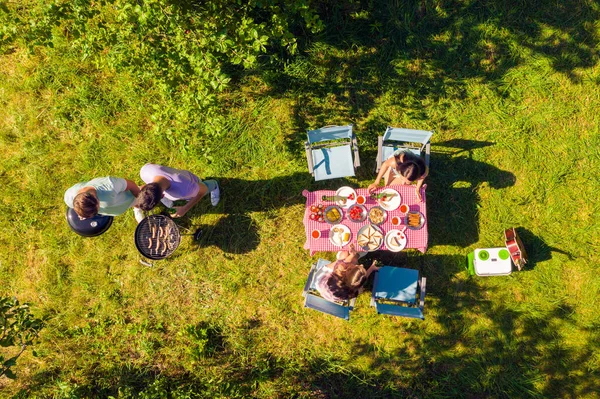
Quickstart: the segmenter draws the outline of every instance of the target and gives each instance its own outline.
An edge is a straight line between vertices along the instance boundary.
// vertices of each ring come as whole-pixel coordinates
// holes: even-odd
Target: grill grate
[[[150,215],[141,221],[136,228],[135,237],[136,246],[139,252],[146,257],[154,260],[163,259],[167,257],[173,253],[180,244],[181,236],[177,226],[172,219],[162,215]]]

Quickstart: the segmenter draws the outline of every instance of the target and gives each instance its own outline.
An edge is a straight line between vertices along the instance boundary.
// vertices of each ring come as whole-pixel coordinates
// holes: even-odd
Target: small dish
[[[384,223],[387,219],[387,213],[385,209],[383,207],[379,206],[373,206],[369,211],[368,215],[369,221],[373,224],[378,225],[378,226]]]
[[[326,222],[330,224],[337,224],[342,221],[343,216],[343,212],[341,208],[339,206],[335,205],[331,205],[331,206],[326,207],[323,212],[323,217]]]
[[[368,213],[366,208],[363,205],[355,204],[348,208],[347,213],[346,215],[349,220],[353,222],[358,223],[365,221]]]
[[[407,215],[405,219],[405,225],[406,223],[408,229],[414,230],[418,230],[422,228],[425,222],[425,218],[423,214],[417,211],[410,211]],[[418,224],[415,222],[418,221]],[[418,220],[417,218],[418,215]]]

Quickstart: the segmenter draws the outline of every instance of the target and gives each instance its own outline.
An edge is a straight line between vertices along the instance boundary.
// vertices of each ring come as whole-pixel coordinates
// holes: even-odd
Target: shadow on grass
[[[216,178],[221,188],[221,199],[217,207],[213,207],[206,201],[197,206],[190,211],[188,215],[217,214],[226,215],[214,225],[207,225],[191,226],[190,218],[183,218],[177,222],[192,231],[199,227],[203,232],[198,244],[203,246],[214,245],[229,253],[241,254],[250,252],[257,247],[260,241],[255,223],[248,213],[255,212],[267,212],[300,204],[305,204],[306,199],[302,195],[303,190],[335,189],[343,185],[352,184],[345,179],[338,179],[316,182],[310,174],[306,172],[280,176],[264,180],[246,180],[238,178]]]
[[[537,263],[551,259],[553,251],[559,253],[566,255],[571,261],[575,257],[570,253],[555,247],[550,246],[542,239],[523,227],[517,227],[516,231],[523,243],[528,260],[524,269],[526,270],[534,268]]]
[[[348,354],[342,359],[319,354],[313,355],[298,354],[295,358],[281,359],[268,352],[254,352],[254,329],[262,327],[260,321],[251,318],[243,326],[246,349],[241,352],[227,347],[228,337],[219,329],[212,335],[208,324],[197,324],[192,332],[193,342],[205,349],[188,353],[195,361],[196,370],[174,372],[168,375],[160,372],[154,366],[120,365],[107,369],[91,368],[85,379],[89,383],[73,386],[74,397],[172,397],[209,397],[338,398],[516,398],[593,397],[600,389],[600,379],[595,364],[600,347],[600,330],[597,325],[584,326],[580,342],[569,342],[560,332],[564,329],[570,329],[577,324],[573,308],[564,302],[531,312],[524,303],[511,303],[503,300],[508,285],[518,284],[517,280],[510,277],[496,277],[506,284],[488,284],[492,278],[455,278],[464,268],[464,256],[426,255],[420,272],[428,278],[428,294],[425,307],[425,321],[395,317],[390,324],[388,316],[370,314],[368,323],[376,328],[386,328],[385,337],[396,337],[391,350],[382,350],[380,345],[367,338],[345,342],[349,347]],[[43,373],[32,378],[28,390],[14,397],[24,398],[32,396],[65,380],[68,376]],[[219,379],[204,371],[219,369]]]

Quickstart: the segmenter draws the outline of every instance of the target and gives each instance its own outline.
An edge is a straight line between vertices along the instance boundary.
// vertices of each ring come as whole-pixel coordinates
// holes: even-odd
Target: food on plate
[[[324,222],[323,212],[324,206],[323,204],[319,203],[320,204],[315,204],[311,205],[310,210],[311,214],[309,216],[310,220],[312,220],[320,222]]]
[[[350,200],[354,200],[355,198],[354,194],[352,193],[350,193],[347,198]]]
[[[412,227],[416,227],[420,225],[421,221],[421,215],[418,213],[410,213],[412,214],[408,214],[408,225]]]
[[[384,211],[379,208],[375,207],[370,209],[369,214],[369,218],[373,224],[380,224],[384,222],[385,216]]]
[[[327,219],[330,221],[336,221],[340,219],[341,215],[341,214],[337,208],[331,208],[326,214]]]
[[[372,226],[369,226],[365,229],[358,235],[357,240],[358,244],[364,249],[370,251],[375,250],[380,247],[384,237],[382,232]]]
[[[350,233],[347,232],[343,234],[343,242],[348,242],[350,239]]]
[[[348,217],[353,221],[360,221],[364,220],[363,209],[362,207],[354,205],[349,209],[348,213]]]

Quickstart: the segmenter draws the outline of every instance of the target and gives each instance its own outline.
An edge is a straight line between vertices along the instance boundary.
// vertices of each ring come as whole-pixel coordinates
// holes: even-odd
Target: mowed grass
[[[0,180],[4,189],[0,202],[0,293],[33,303],[35,313],[49,318],[38,343],[18,360],[16,381],[0,380],[0,397],[68,397],[343,398],[347,397],[474,398],[597,398],[600,387],[599,253],[600,89],[598,6],[590,2],[560,4],[433,4],[421,19],[403,20],[405,9],[391,1],[380,8],[394,24],[377,25],[377,15],[350,12],[331,15],[326,33],[309,41],[300,55],[281,68],[260,70],[239,76],[223,99],[222,116],[227,122],[220,136],[206,142],[200,130],[180,138],[156,129],[151,116],[153,107],[177,107],[124,73],[98,70],[64,49],[40,49],[32,55],[19,46],[0,58]],[[302,189],[336,188],[343,184],[363,188],[373,180],[377,137],[389,125],[433,130],[431,174],[427,181],[430,246],[425,255],[413,251],[395,259],[394,264],[419,269],[427,279],[426,320],[422,321],[379,316],[369,306],[369,293],[361,295],[348,323],[304,308],[301,293],[311,263],[318,257],[334,259],[328,252],[311,257],[304,248]],[[205,200],[179,223],[186,227],[202,226],[205,233],[198,244],[187,235],[174,255],[150,268],[142,265],[132,239],[136,224],[131,212],[117,218],[107,234],[87,240],[72,233],[64,221],[63,192],[75,182],[109,174],[139,180],[139,168],[148,161],[192,170],[202,177],[218,178],[224,191],[221,202],[215,209]],[[303,148],[306,128],[353,123],[360,142],[362,165],[354,179],[315,183],[307,171]],[[531,259],[525,270],[501,278],[468,277],[464,257],[475,248],[502,246],[504,228],[518,227]]]

